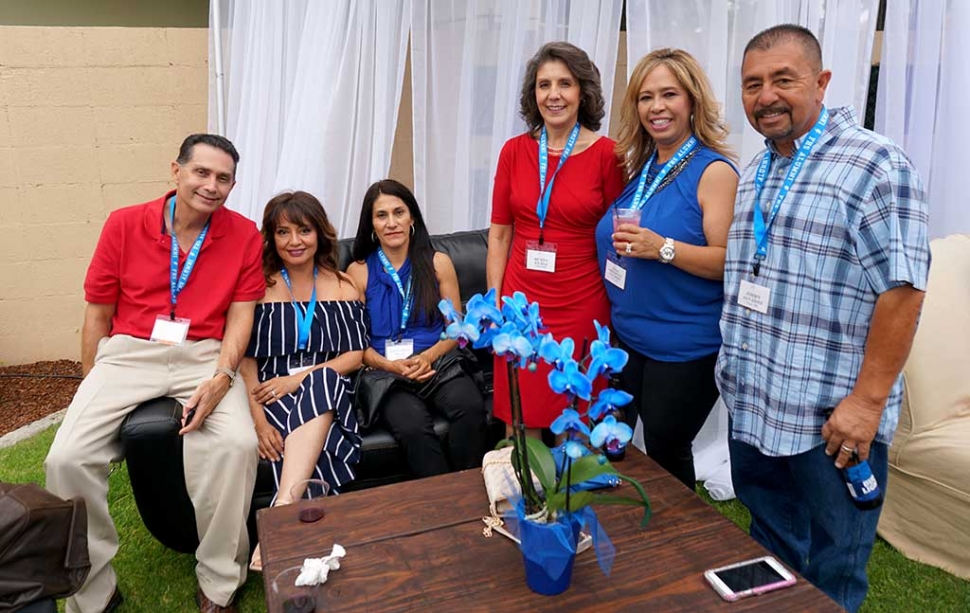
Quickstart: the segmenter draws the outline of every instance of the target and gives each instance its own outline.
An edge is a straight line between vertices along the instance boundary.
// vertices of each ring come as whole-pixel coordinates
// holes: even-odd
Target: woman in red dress
[[[559,340],[569,336],[576,342],[576,359],[585,339],[596,340],[595,319],[605,325],[609,323],[610,307],[598,266],[594,232],[596,224],[623,189],[622,167],[614,152],[615,142],[596,133],[605,114],[599,72],[584,51],[568,43],[556,42],[545,44],[528,63],[520,95],[520,113],[530,130],[506,142],[501,152],[495,177],[487,262],[488,288],[497,287],[501,296],[522,290],[531,302],[537,300],[544,325]],[[536,372],[520,371],[519,378],[525,425],[531,429],[548,427],[567,405],[564,397],[551,391],[547,382],[549,367],[542,363]],[[508,424],[512,421],[504,358],[497,357],[494,382],[494,414]]]

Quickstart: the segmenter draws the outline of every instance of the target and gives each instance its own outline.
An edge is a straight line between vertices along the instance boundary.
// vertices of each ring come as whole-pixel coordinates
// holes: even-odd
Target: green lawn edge
[[[109,503],[120,538],[120,547],[114,562],[125,601],[120,613],[159,613],[193,611],[196,586],[194,571],[195,560],[191,555],[179,554],[164,547],[147,532],[136,509],[125,464],[118,464],[109,477]],[[887,613],[970,612],[970,582],[954,576],[942,570],[907,559],[882,539],[877,539],[869,565],[870,592],[861,613]],[[43,460],[53,440],[57,425],[9,448],[0,449],[0,481],[15,483],[33,482],[44,485]],[[262,576],[252,572],[236,597],[240,612],[265,611]],[[736,500],[721,502],[713,501],[704,489],[698,485],[698,494],[722,514],[746,531],[750,520],[747,510]]]

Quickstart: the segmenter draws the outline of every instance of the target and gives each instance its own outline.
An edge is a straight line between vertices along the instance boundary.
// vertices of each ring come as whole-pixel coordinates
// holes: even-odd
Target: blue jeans
[[[856,611],[864,601],[868,588],[866,566],[872,550],[881,508],[863,511],[854,506],[840,471],[834,467],[834,457],[825,456],[823,444],[796,456],[774,457],[763,455],[756,447],[731,439],[729,443],[733,484],[738,498],[750,511],[752,537],[850,612]],[[873,442],[868,460],[874,475],[885,495],[888,467],[888,447],[883,444]]]

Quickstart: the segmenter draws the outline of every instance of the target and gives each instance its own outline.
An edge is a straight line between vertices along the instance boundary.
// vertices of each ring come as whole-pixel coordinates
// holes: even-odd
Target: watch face
[[[659,250],[660,258],[665,262],[669,262],[673,260],[675,255],[675,251],[673,247],[674,246],[666,245]]]

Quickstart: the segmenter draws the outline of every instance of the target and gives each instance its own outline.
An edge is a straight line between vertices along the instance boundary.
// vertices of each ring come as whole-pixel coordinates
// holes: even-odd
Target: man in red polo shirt
[[[114,211],[107,219],[85,279],[86,306],[82,334],[82,367],[85,377],[66,414],[45,462],[48,489],[60,497],[83,496],[87,503],[91,571],[84,586],[67,602],[67,611],[93,612],[112,611],[123,601],[110,562],[118,548],[118,537],[106,503],[108,464],[122,456],[118,432],[125,416],[142,402],[161,396],[176,397],[185,407],[182,430],[186,485],[195,508],[201,543],[196,551],[199,607],[203,612],[233,610],[232,598],[245,579],[249,544],[246,523],[257,464],[257,440],[243,384],[232,385],[250,337],[255,302],[263,296],[266,284],[261,270],[262,240],[253,222],[223,207],[234,182],[239,156],[231,142],[220,136],[195,133],[184,141],[172,169],[176,190],[156,200]]]

